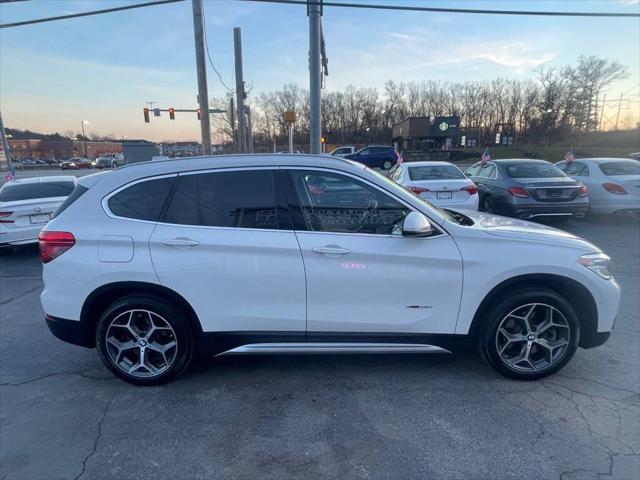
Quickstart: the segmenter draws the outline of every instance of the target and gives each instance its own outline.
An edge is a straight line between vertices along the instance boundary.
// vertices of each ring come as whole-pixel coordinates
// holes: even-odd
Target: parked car
[[[377,172],[337,158],[306,155],[254,155],[250,157],[224,156],[140,163],[110,173],[83,177],[71,196],[39,235],[44,284],[41,299],[46,321],[53,334],[70,343],[97,348],[101,360],[117,377],[143,386],[167,381],[185,371],[197,350],[212,355],[277,352],[405,352],[454,350],[475,345],[498,372],[515,379],[539,379],[560,370],[571,358],[578,347],[596,347],[608,339],[616,315],[621,292],[610,271],[610,258],[593,244],[566,232],[533,223],[476,212],[452,213],[438,209]]]
[[[590,210],[596,214],[640,214],[640,161],[621,158],[586,158],[575,160],[568,164],[564,161],[559,162],[555,165],[572,178],[584,184],[589,191]]]
[[[22,164],[25,166],[34,166],[36,165],[36,161],[32,159],[28,158],[22,160]]]
[[[124,158],[122,154],[106,154],[102,155],[96,159],[95,164],[96,168],[102,169],[103,168],[116,168],[120,166],[124,165]]]
[[[42,227],[48,222],[55,211],[71,193],[75,189],[76,180],[73,176],[49,176],[20,179],[7,182],[0,189],[0,246],[25,244],[37,242],[38,234]]]
[[[515,159],[503,159],[486,162],[483,166],[479,161],[464,172],[479,188],[479,210],[483,211],[525,219],[545,218],[580,218],[585,216],[589,209],[588,188],[569,177],[553,164],[543,160]]]
[[[60,163],[60,168],[63,170],[71,169],[75,170],[83,168],[92,168],[93,166],[91,161],[85,158],[77,157],[73,157]]]
[[[473,210],[478,210],[478,187],[456,166],[448,162],[440,161],[422,161],[420,162],[402,163],[392,168],[387,176],[399,184],[433,204],[441,208]]]
[[[38,159],[34,160],[35,164],[38,165],[47,165],[48,163],[46,161]]]
[[[636,152],[629,154],[629,157],[636,160],[640,160],[640,152]]]
[[[352,154],[347,154],[342,157],[345,158],[356,161],[372,168],[380,168],[384,170],[390,170],[397,162],[399,155],[394,147],[384,146],[369,146],[364,148],[363,148]]]
[[[352,154],[356,152],[356,147],[352,146],[342,146],[335,149],[331,152],[330,151],[330,155],[340,157],[344,157],[345,155]]]

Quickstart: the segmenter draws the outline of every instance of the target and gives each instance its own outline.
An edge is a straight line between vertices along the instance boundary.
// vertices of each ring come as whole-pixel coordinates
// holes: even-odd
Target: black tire
[[[382,169],[385,170],[390,170],[393,166],[394,165],[392,161],[390,160],[385,160],[382,165]]]
[[[103,313],[98,321],[96,331],[96,345],[100,358],[106,367],[114,374],[120,378],[132,384],[146,386],[162,384],[178,377],[187,369],[193,358],[195,347],[195,339],[192,325],[182,310],[171,304],[154,296],[138,295],[131,295],[118,300],[111,304]],[[166,322],[170,326],[176,342],[176,350],[169,367],[163,366],[165,370],[158,374],[144,377],[126,372],[114,362],[107,344],[107,333],[112,322],[130,310],[138,310],[151,312],[157,318]]]
[[[495,209],[492,197],[490,195],[486,195],[481,199],[479,210],[483,212],[490,213],[495,213]]]
[[[483,316],[483,322],[478,335],[478,345],[481,356],[497,371],[506,377],[518,380],[537,380],[553,374],[561,369],[571,360],[578,346],[580,335],[580,326],[578,317],[573,307],[566,298],[554,291],[539,287],[528,287],[509,293],[508,298],[497,299],[495,306],[489,308]],[[549,364],[545,366],[546,355],[543,355],[544,359],[539,361],[540,368],[524,371],[522,366],[509,365],[498,352],[498,344],[502,338],[497,330],[510,313],[519,312],[518,308],[529,308],[530,304],[546,305],[563,314],[555,317],[559,323],[566,323],[566,346],[551,354]],[[534,342],[531,351],[535,346],[539,348],[538,355],[549,351]],[[525,340],[513,341],[513,348],[519,349],[518,342],[530,343]],[[565,333],[564,328],[556,329]],[[518,356],[514,354],[513,359]],[[554,359],[554,355],[559,356]]]

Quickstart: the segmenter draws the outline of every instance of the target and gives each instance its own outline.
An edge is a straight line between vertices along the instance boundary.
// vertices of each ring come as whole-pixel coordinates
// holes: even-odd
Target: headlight
[[[587,254],[580,257],[578,263],[587,268],[601,277],[607,280],[611,279],[613,276],[611,272],[611,261],[609,256],[603,253],[594,253],[592,254]]]

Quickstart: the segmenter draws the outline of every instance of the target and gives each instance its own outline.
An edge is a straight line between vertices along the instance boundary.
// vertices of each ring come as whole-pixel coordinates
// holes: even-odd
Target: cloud
[[[640,5],[640,0],[617,0],[617,3],[624,5],[629,5],[627,6],[636,5]]]

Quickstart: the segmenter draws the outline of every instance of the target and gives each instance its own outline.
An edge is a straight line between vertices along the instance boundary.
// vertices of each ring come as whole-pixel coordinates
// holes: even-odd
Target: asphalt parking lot
[[[502,378],[473,355],[321,356],[275,356],[231,357],[199,363],[177,381],[161,387],[136,388],[113,377],[101,364],[95,351],[60,343],[46,328],[38,298],[42,287],[40,261],[35,247],[0,251],[0,480],[31,480],[127,478],[146,479],[554,479],[640,479],[640,225],[637,220],[615,218],[570,222],[563,227],[594,242],[612,256],[616,276],[623,289],[621,309],[611,340],[600,348],[580,351],[562,372],[543,381],[524,383]]]

